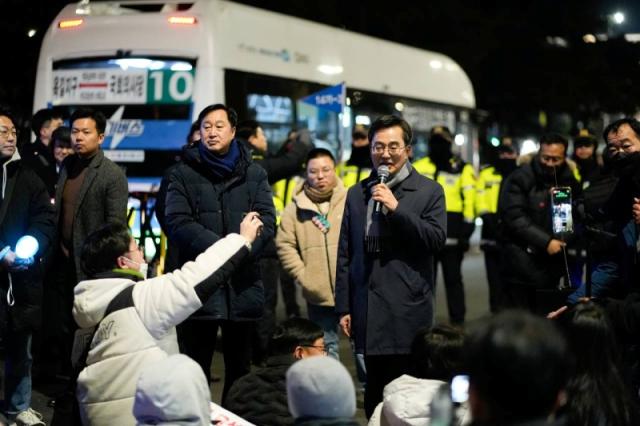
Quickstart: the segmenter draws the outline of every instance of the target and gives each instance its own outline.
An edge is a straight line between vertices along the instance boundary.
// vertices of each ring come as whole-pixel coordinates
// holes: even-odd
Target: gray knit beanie
[[[293,364],[287,372],[286,377],[288,404],[290,413],[296,418],[350,418],[354,416],[356,409],[355,389],[350,375],[346,368],[338,361],[330,357],[322,356],[304,358]]]

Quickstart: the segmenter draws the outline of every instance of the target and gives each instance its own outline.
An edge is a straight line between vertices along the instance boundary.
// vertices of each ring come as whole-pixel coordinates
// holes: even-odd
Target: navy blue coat
[[[393,193],[399,203],[396,211],[386,216],[382,226],[388,228],[390,236],[385,242],[382,253],[373,255],[365,252],[364,242],[367,206],[370,196],[368,186],[376,177],[370,177],[349,189],[343,217],[338,253],[336,285],[336,313],[351,315],[352,333],[357,351],[369,355],[404,354],[409,353],[412,340],[419,329],[433,323],[433,294],[435,283],[435,253],[444,246],[446,239],[446,209],[443,189],[439,184],[412,170],[408,178],[394,188]]]
[[[240,224],[247,212],[258,211],[265,228],[253,244],[250,257],[233,275],[230,281],[220,288],[194,316],[207,319],[247,320],[261,318],[264,302],[264,293],[256,260],[266,243],[273,239],[275,231],[275,210],[266,173],[263,168],[252,162],[250,152],[241,144],[241,156],[230,178],[221,180],[212,174],[201,160],[197,146],[185,150],[183,160],[170,172],[165,207],[165,224],[169,240],[179,248],[180,265],[196,257],[219,239],[230,233],[239,232]]]

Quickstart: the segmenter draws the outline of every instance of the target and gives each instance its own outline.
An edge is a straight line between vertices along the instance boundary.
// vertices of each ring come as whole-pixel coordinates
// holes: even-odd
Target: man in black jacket
[[[209,300],[204,306],[178,329],[178,336],[182,351],[198,362],[209,380],[212,356],[215,348],[217,329],[221,326],[224,343],[225,381],[223,393],[223,405],[228,390],[235,380],[249,372],[251,333],[255,321],[261,317],[264,305],[264,294],[257,261],[259,255],[267,242],[273,238],[275,225],[275,212],[265,170],[253,163],[249,151],[235,139],[237,116],[234,110],[221,104],[207,106],[199,115],[198,121],[202,138],[200,143],[183,151],[183,160],[170,173],[165,210],[165,221],[169,239],[178,247],[181,264],[194,258],[217,240],[232,232],[237,232],[243,217],[249,210],[258,212],[264,225],[263,231],[253,245],[249,259]]]
[[[285,321],[277,327],[269,342],[269,356],[265,366],[241,378],[231,387],[226,403],[226,408],[250,422],[262,426],[284,426],[293,424],[293,418],[290,414],[287,405],[286,378],[286,372],[295,361],[312,356],[321,356],[326,355],[323,330],[313,322],[303,318],[293,318]]]
[[[51,138],[53,131],[62,126],[63,122],[62,114],[52,109],[41,109],[35,113],[32,119],[32,129],[37,139],[32,143],[28,143],[22,147],[21,154],[24,162],[32,168],[44,183],[51,199],[55,197],[55,187],[57,179],[56,162],[53,155],[53,150],[51,144],[52,140]]]
[[[504,304],[509,307],[519,307],[532,310],[545,309],[535,301],[541,296],[539,290],[551,290],[557,288],[560,278],[566,276],[565,249],[566,243],[561,237],[552,233],[551,188],[556,187],[570,187],[574,198],[578,195],[580,190],[578,182],[566,161],[567,140],[558,134],[548,134],[541,137],[539,153],[532,158],[530,163],[523,165],[512,173],[504,183],[500,194],[498,211],[503,252]]]
[[[16,130],[13,119],[7,111],[0,109],[0,162],[2,166],[2,172],[0,211],[0,335],[3,339],[5,350],[5,403],[1,410],[9,420],[22,424],[44,424],[41,420],[41,416],[30,408],[31,398],[31,340],[33,331],[40,327],[42,296],[42,254],[46,253],[55,235],[54,212],[44,185],[35,173],[23,165],[16,147]],[[26,260],[18,258],[16,251],[16,242],[24,235],[30,235],[38,241],[39,247],[34,257]]]

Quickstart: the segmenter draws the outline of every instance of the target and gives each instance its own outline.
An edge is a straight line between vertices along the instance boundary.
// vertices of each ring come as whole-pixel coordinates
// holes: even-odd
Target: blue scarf
[[[204,143],[198,144],[199,153],[202,161],[215,176],[221,179],[229,177],[234,170],[237,163],[240,158],[241,153],[237,142],[233,140],[230,145],[229,150],[226,154],[220,156],[215,154],[207,149]]]

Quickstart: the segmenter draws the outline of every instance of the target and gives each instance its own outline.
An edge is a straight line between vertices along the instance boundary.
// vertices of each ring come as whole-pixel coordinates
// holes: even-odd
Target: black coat
[[[562,252],[552,256],[548,255],[546,249],[549,243],[554,237],[552,230],[551,197],[551,188],[555,186],[571,186],[573,199],[580,197],[580,186],[568,165],[561,166],[557,172],[557,181],[544,175],[539,157],[535,156],[529,164],[525,164],[513,172],[504,182],[501,189],[498,208],[500,241],[505,250],[503,269],[503,278],[511,284],[531,286],[538,288],[555,288],[565,269]]]
[[[42,275],[43,271],[42,256],[47,251],[55,236],[55,217],[54,210],[44,184],[34,172],[23,165],[21,160],[17,160],[18,156],[14,155],[14,161],[6,162],[7,178],[2,204],[6,203],[6,213],[0,224],[0,249],[9,246],[14,250],[17,240],[24,235],[30,235],[36,238],[39,244],[39,250],[35,257],[35,263],[25,271],[11,273],[13,294],[15,301],[14,307],[7,307],[6,296],[9,283],[9,274],[5,269],[0,269],[0,304],[3,315],[2,320],[7,320],[6,313],[10,314],[14,329],[33,329],[38,328],[40,324],[42,300]]]
[[[225,401],[225,408],[255,425],[268,426],[281,426],[292,425],[294,420],[289,412],[288,407],[286,384],[286,372],[296,359],[291,354],[269,357],[266,366],[244,376],[234,382]]]
[[[169,239],[179,248],[180,264],[193,259],[222,237],[230,233],[239,232],[241,222],[245,214],[251,211],[258,211],[264,224],[263,231],[253,244],[250,258],[234,274],[230,281],[209,299],[205,306],[194,315],[204,318],[238,320],[256,319],[261,317],[264,303],[264,294],[258,268],[257,258],[266,243],[273,238],[275,230],[275,211],[265,171],[259,166],[253,163],[248,150],[241,145],[241,156],[232,174],[228,179],[220,180],[212,174],[201,160],[198,146],[184,150],[184,160],[176,166],[170,174],[165,206],[165,222]]]
[[[126,224],[127,220],[128,185],[126,175],[120,167],[104,156],[104,152],[100,149],[90,161],[87,167],[87,171],[75,204],[72,234],[73,243],[72,252],[74,256],[76,270],[77,282],[87,278],[80,266],[80,256],[85,239],[92,233],[108,223],[119,223]],[[66,158],[63,164],[56,189],[57,223],[60,221],[62,209],[62,198],[68,177],[68,170],[72,170],[76,161],[81,161],[77,155],[71,155]]]
[[[56,163],[50,148],[46,146],[38,139],[33,143],[28,143],[22,148],[21,155],[23,161],[27,165],[40,177],[46,188],[50,198],[54,198],[57,179]]]
[[[409,354],[412,340],[419,329],[433,323],[433,293],[435,285],[435,266],[434,255],[444,246],[446,239],[446,214],[444,192],[440,185],[412,170],[408,178],[394,188],[393,193],[399,203],[395,212],[386,216],[383,226],[388,227],[391,235],[386,242],[382,254],[374,255],[366,253],[364,244],[367,204],[370,197],[368,186],[376,177],[370,177],[349,189],[344,212],[338,251],[336,286],[336,313],[341,314],[351,314],[352,335],[355,340],[356,350],[369,355],[400,354]]]
[[[273,155],[268,154],[264,156],[255,156],[254,161],[259,165],[264,168],[267,173],[269,183],[273,184],[282,179],[286,179],[296,175],[303,170],[304,163],[309,152],[314,147],[308,130],[301,129],[295,141],[289,141],[283,145],[277,154]],[[249,142],[244,142],[249,146]]]

